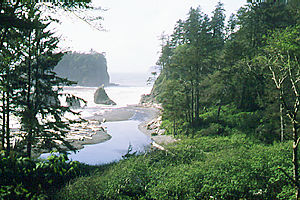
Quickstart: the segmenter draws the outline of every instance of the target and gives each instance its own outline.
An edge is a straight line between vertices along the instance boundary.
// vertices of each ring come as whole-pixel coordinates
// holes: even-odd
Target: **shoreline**
[[[105,142],[111,139],[111,135],[104,131],[96,131],[96,134],[93,135],[91,139],[81,140],[74,140],[70,142],[73,147],[77,150],[83,149],[84,147],[84,145],[91,145],[100,143]]]
[[[105,121],[106,122],[125,121],[130,120],[135,120],[143,122],[146,121],[151,120],[159,115],[159,110],[156,108],[151,107],[147,107],[140,105],[136,104],[138,105],[128,105],[125,107],[117,108],[105,111],[103,114],[94,115],[94,116],[85,118],[88,120],[96,120],[101,122]]]
[[[76,150],[83,149],[85,145],[91,145],[105,142],[111,139],[113,137],[107,132],[106,128],[105,123],[102,123],[103,121],[108,122],[127,121],[131,120],[135,120],[140,121],[139,125],[137,128],[143,133],[151,138],[151,133],[146,130],[139,128],[145,126],[152,120],[159,116],[159,109],[151,107],[146,107],[139,105],[127,105],[129,106],[109,110],[102,114],[86,118],[86,120],[91,121],[99,121],[99,126],[102,130],[97,130],[95,135],[94,133],[91,138],[87,138],[83,140],[73,139],[67,139]]]
[[[128,105],[125,107],[118,108],[109,110],[102,114],[93,116],[86,119],[89,120],[93,120],[103,122],[103,121],[108,122],[126,121],[131,120],[135,120],[140,122],[137,128],[141,132],[149,137],[155,143],[162,145],[166,145],[177,141],[173,136],[169,135],[151,135],[156,131],[154,130],[148,129],[148,124],[158,119],[161,115],[159,108],[152,106],[146,106],[139,104],[134,105]],[[93,138],[93,139],[81,142],[78,146],[80,149],[84,148],[84,145],[96,144],[101,143],[108,140],[104,140],[103,141],[99,140]],[[105,123],[102,123],[101,126],[105,128]],[[110,137],[108,141],[111,137],[108,133],[104,132]]]
[[[157,113],[155,114],[150,118],[149,119],[142,122],[138,125],[138,128],[141,132],[150,137],[153,142],[152,145],[153,146],[156,148],[163,150],[165,150],[164,146],[177,141],[174,137],[170,135],[158,134],[157,135],[157,131],[160,131],[159,127],[158,129],[154,128],[155,129],[147,128],[152,124],[161,121],[161,119],[158,119],[161,117],[159,109],[154,107],[150,107],[157,110]],[[152,134],[155,133],[155,135]]]
[[[107,122],[111,122],[124,121],[135,120],[140,122],[137,128],[141,132],[149,137],[154,142],[151,144],[157,148],[157,143],[159,146],[175,142],[176,141],[172,136],[166,135],[151,135],[154,131],[147,128],[149,123],[156,120],[160,117],[160,112],[158,108],[152,106],[136,105],[127,105],[129,106],[109,110],[102,114],[86,118],[86,120],[91,121],[99,121],[99,126],[101,130],[97,130],[95,134],[88,138],[84,138],[83,140],[75,139],[66,139],[77,151],[83,149],[85,145],[90,145],[102,143],[110,140],[113,137],[107,132],[104,121]],[[50,153],[48,152],[40,152],[36,153],[37,157],[44,153]],[[82,132],[87,129],[82,128]],[[79,130],[78,136],[81,135]],[[162,148],[158,147],[160,149],[164,149]]]
[[[111,122],[122,121],[135,120],[140,122],[137,128],[141,132],[149,137],[154,142],[151,144],[157,148],[157,143],[160,149],[163,149],[160,145],[166,145],[177,141],[173,136],[169,135],[158,134],[152,135],[157,130],[153,129],[148,129],[149,124],[159,119],[161,115],[160,109],[151,105],[147,106],[139,104],[134,105],[128,105],[125,107],[118,108],[109,110],[102,114],[87,118],[89,120],[93,120]],[[95,142],[91,141],[89,144],[96,144],[102,142],[106,141]],[[87,144],[83,142],[82,146]],[[105,125],[105,123],[101,125]]]

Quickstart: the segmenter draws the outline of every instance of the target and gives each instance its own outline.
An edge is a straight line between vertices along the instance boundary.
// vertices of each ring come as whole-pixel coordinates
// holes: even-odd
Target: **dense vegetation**
[[[221,4],[217,6],[210,20],[199,8],[191,9],[186,20],[179,20],[172,35],[164,37],[161,56],[158,63],[163,67],[162,72],[155,85],[154,94],[164,107],[164,118],[173,123],[173,134],[194,134],[200,130],[208,129],[212,126],[219,127],[218,135],[224,135],[229,134],[228,129],[237,129],[262,140],[267,143],[271,143],[275,140],[285,140],[291,137],[290,132],[289,119],[285,118],[287,110],[292,110],[292,106],[296,96],[293,91],[289,91],[291,84],[290,79],[286,78],[282,84],[282,95],[286,97],[287,108],[280,113],[280,90],[276,88],[270,68],[274,70],[276,78],[280,78],[280,65],[290,62],[292,70],[291,76],[296,82],[299,66],[298,60],[299,56],[299,7],[296,7],[278,3],[262,3],[260,4],[252,4],[239,10],[238,14],[231,16],[227,26],[224,25],[224,11]],[[234,124],[225,121],[227,116],[231,116],[240,124]],[[284,129],[280,129],[279,116],[283,117]],[[182,128],[186,131],[176,131]],[[287,66],[284,73],[288,71]]]
[[[107,63],[104,55],[96,52],[91,51],[89,54],[72,52],[65,55],[64,56],[55,68],[55,72],[61,77],[68,78],[69,80],[76,81],[78,85],[85,86],[91,86],[98,87],[102,85],[109,85],[109,76],[107,70]]]
[[[73,171],[76,163],[67,163],[65,157],[53,157],[46,161],[41,162],[30,159],[34,150],[42,151],[44,149],[50,150],[55,149],[61,151],[62,145],[72,150],[74,148],[63,138],[69,129],[70,120],[63,117],[66,112],[76,114],[67,106],[62,106],[58,98],[61,94],[62,86],[75,83],[64,78],[59,77],[53,70],[64,54],[58,47],[59,38],[55,36],[53,32],[49,30],[49,25],[57,20],[42,12],[47,10],[48,14],[59,8],[72,12],[78,8],[92,8],[86,4],[90,0],[74,2],[56,2],[52,4],[35,3],[24,1],[0,1],[0,87],[1,91],[0,114],[1,133],[0,138],[0,199],[45,199],[46,190],[51,190],[52,185],[56,187],[60,185],[70,177],[74,177]],[[21,127],[12,131],[12,118],[19,121]],[[67,102],[78,98],[71,95],[66,95]]]
[[[233,136],[215,137],[203,137],[195,139],[186,139],[178,143],[167,147],[168,151],[155,151],[148,154],[130,158],[110,166],[105,170],[99,171],[88,177],[82,177],[73,182],[63,189],[56,197],[58,199],[67,199],[71,200],[80,199],[161,199],[293,199],[294,190],[288,179],[278,168],[279,165],[284,169],[291,169],[291,162],[290,143],[277,143],[273,145],[264,145],[259,142],[248,139],[246,135],[231,135]]]
[[[300,13],[298,0],[285,2],[275,1],[274,2],[252,3],[240,9],[237,14],[231,16],[226,27],[224,21],[224,10],[221,3],[217,5],[210,18],[205,14],[201,12],[200,8],[190,9],[187,19],[178,21],[172,35],[162,37],[162,51],[158,64],[162,66],[162,72],[155,84],[152,94],[163,106],[163,112],[164,126],[169,133],[178,137],[229,136],[237,133],[246,135],[254,140],[260,140],[262,144],[271,144],[278,140],[282,142],[293,140],[291,152],[294,156],[289,160],[292,164],[292,173],[281,170],[290,180],[297,190],[296,195],[298,199],[300,194],[298,153],[299,137],[299,117],[298,113],[300,106],[300,67],[299,63],[300,53],[300,45],[299,41],[300,31]]]
[[[68,162],[68,157],[64,154],[58,156],[54,154],[48,157],[47,160],[39,161],[35,161],[31,159],[27,158],[18,157],[12,156],[7,157],[3,152],[0,156],[0,173],[1,177],[0,182],[0,199],[10,200],[25,199],[46,199],[50,197],[57,190],[62,186],[72,179],[80,175],[85,172],[88,167],[80,164],[80,163],[72,161],[73,162]]]
[[[124,160],[109,167],[105,170],[88,177],[81,177],[63,189],[58,195],[58,199],[295,199],[299,198],[298,152],[299,103],[300,75],[299,56],[300,16],[298,1],[279,2],[269,1],[265,3],[252,3],[240,9],[236,15],[232,15],[226,27],[223,5],[219,3],[210,18],[199,9],[190,8],[187,19],[178,21],[172,35],[162,37],[162,50],[158,64],[163,68],[150,95],[163,105],[163,127],[170,133],[181,140],[167,147],[167,152],[157,151]]]
[[[163,69],[155,83],[152,95],[163,107],[163,126],[168,134],[174,135],[179,141],[166,147],[167,151],[153,151],[144,155],[134,156],[127,155],[124,160],[110,165],[88,168],[76,163],[66,163],[66,156],[50,158],[50,161],[38,162],[6,155],[1,156],[1,176],[5,177],[1,183],[1,193],[4,198],[18,199],[41,198],[68,199],[299,199],[300,192],[298,144],[299,146],[300,70],[299,60],[300,54],[300,13],[298,1],[269,1],[262,3],[251,3],[240,9],[236,15],[232,15],[226,26],[223,5],[219,2],[211,17],[201,12],[201,8],[191,8],[186,19],[178,21],[171,36],[162,36],[162,50],[158,63]],[[3,122],[8,118],[7,105],[20,105],[10,103],[9,97],[12,84],[6,84],[3,93],[4,100],[2,106]],[[3,137],[8,134],[9,126],[3,123]],[[78,176],[59,191],[59,181],[63,184]],[[7,76],[2,76],[4,84],[8,81]],[[25,128],[35,128],[32,124]],[[12,63],[19,63],[14,60],[8,61]],[[11,72],[3,70],[5,75]],[[13,175],[11,169],[16,169]],[[79,177],[87,173],[90,175]],[[25,181],[29,179],[33,182]]]

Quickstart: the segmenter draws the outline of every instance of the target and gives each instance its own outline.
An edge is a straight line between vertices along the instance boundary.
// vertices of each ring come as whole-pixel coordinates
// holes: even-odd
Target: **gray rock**
[[[68,106],[69,106],[74,109],[78,109],[81,108],[80,100],[78,99],[69,99],[71,100],[67,101]]]
[[[71,52],[63,56],[62,60],[58,64],[54,69],[58,76],[69,79],[69,80],[77,82],[77,85],[83,86],[94,87],[103,84],[106,86],[110,84],[110,79],[109,75],[107,71],[107,62],[105,56],[105,54],[101,54],[94,51],[87,53],[83,53]]]
[[[116,103],[110,99],[105,91],[104,87],[102,86],[100,87],[96,90],[96,91],[94,95],[94,102],[97,104],[114,105],[116,105]]]
[[[58,97],[52,96],[45,96],[41,98],[46,98],[46,100],[45,100],[49,106],[55,106],[60,105],[60,101],[59,101]]]

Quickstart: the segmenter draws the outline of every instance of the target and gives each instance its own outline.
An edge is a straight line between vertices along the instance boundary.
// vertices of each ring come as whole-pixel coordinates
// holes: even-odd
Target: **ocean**
[[[149,94],[151,91],[152,85],[147,85],[147,75],[143,74],[111,74],[111,82],[119,85],[117,86],[109,86],[105,87],[105,90],[110,99],[114,101],[117,105],[113,106],[101,105],[94,103],[94,94],[98,87],[92,87],[72,86],[64,87],[64,93],[72,94],[83,99],[87,102],[87,106],[81,109],[77,109],[73,111],[81,112],[81,117],[85,118],[95,116],[93,115],[101,114],[107,110],[121,108],[119,107],[124,107],[128,105],[135,105],[139,103],[142,94]],[[72,115],[67,117],[72,118]],[[64,102],[63,100],[60,101]]]

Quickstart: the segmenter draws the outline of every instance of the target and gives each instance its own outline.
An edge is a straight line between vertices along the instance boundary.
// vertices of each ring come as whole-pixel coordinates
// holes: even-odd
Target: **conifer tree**
[[[0,2],[0,50],[1,96],[1,121],[2,129],[1,139],[2,147],[9,155],[10,147],[10,122],[13,115],[21,119],[22,129],[25,133],[21,146],[25,144],[27,151],[26,155],[30,158],[32,150],[32,146],[38,144],[38,148],[46,148],[51,149],[55,147],[59,150],[61,150],[59,145],[54,140],[62,142],[66,146],[71,149],[73,148],[63,139],[68,128],[69,120],[64,119],[64,113],[69,112],[76,114],[68,108],[60,105],[58,97],[61,95],[62,85],[67,85],[73,83],[65,79],[60,78],[52,71],[63,55],[59,50],[57,46],[59,41],[49,29],[49,24],[53,22],[51,17],[42,17],[41,12],[43,4],[29,3],[17,1],[18,2]],[[83,1],[78,3],[61,3],[53,4],[53,6],[61,6],[65,8],[73,8],[79,6],[85,6]],[[71,96],[70,98],[76,98]]]

